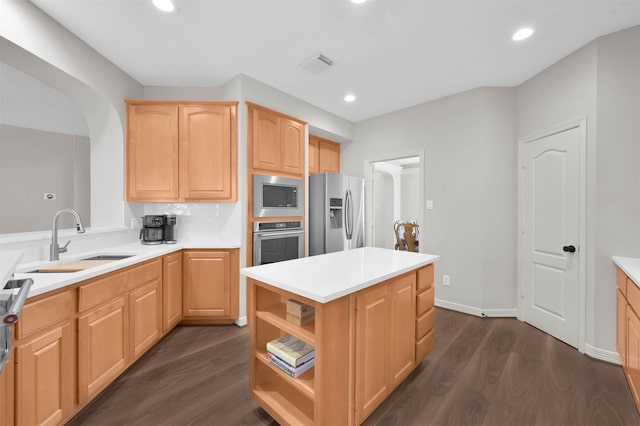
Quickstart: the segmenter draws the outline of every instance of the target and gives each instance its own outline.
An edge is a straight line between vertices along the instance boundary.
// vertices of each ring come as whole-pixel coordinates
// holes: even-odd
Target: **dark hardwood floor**
[[[515,319],[485,319],[437,308],[434,351],[366,421],[364,425],[484,425],[488,426],[565,425],[588,426],[640,425],[640,420],[622,371],[621,367],[594,360],[544,333]],[[234,326],[212,326],[208,327],[178,327],[144,356],[71,421],[67,425],[265,425],[277,424],[248,396],[248,329]]]

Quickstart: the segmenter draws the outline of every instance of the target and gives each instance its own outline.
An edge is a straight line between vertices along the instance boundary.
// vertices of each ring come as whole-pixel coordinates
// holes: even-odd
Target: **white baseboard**
[[[435,306],[444,308],[480,317],[517,317],[517,308],[509,309],[482,309],[475,307],[461,304],[440,299],[435,299],[434,303]]]
[[[585,342],[585,354],[593,358],[615,364],[621,365],[621,361],[617,352],[610,351],[595,347]]]
[[[245,316],[243,316],[236,319],[235,324],[241,327],[249,325],[248,324],[247,317]]]

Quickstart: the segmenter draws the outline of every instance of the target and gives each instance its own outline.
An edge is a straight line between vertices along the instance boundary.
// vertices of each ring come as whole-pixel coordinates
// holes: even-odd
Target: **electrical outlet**
[[[450,284],[450,276],[446,275],[443,275],[442,278],[442,285],[445,286],[449,286]]]
[[[131,229],[137,229],[141,228],[141,223],[140,219],[136,218],[131,218],[131,223],[130,225]]]
[[[426,210],[433,210],[433,200],[427,200],[426,203]]]

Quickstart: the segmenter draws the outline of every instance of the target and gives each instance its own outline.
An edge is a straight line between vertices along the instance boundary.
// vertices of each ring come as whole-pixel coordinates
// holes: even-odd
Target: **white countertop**
[[[630,258],[613,256],[612,259],[615,264],[622,269],[625,273],[636,285],[640,287],[640,258]]]
[[[404,273],[439,260],[439,256],[434,255],[369,247],[356,249],[240,269],[241,273],[246,276],[276,287],[321,303],[326,303],[346,295],[350,294]]]
[[[240,248],[239,243],[230,243],[203,241],[188,241],[175,244],[145,245],[138,242],[124,245],[109,247],[99,250],[70,255],[61,255],[61,259],[55,262],[41,261],[18,265],[13,277],[17,279],[26,278],[32,278],[34,282],[29,293],[29,298],[110,272],[183,249],[205,249],[228,248]],[[127,258],[110,262],[103,265],[81,271],[68,273],[28,273],[41,267],[56,265],[93,256],[106,254],[111,255],[132,255]]]
[[[0,251],[0,290],[3,288],[8,280],[11,279],[12,275],[18,266],[21,258],[22,258],[22,251],[16,250],[6,251]]]

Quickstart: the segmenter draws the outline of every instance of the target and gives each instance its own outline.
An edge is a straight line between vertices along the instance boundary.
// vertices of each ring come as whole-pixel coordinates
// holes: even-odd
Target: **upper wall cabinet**
[[[249,116],[248,121],[250,125],[249,134],[251,138],[251,151],[252,159],[250,163],[254,171],[262,171],[268,174],[281,174],[301,176],[304,174],[305,123],[270,110],[248,103],[249,109]]]
[[[335,142],[320,138],[309,134],[309,153],[308,162],[309,162],[308,171],[309,175],[314,174],[327,172],[340,173],[340,144]]]
[[[126,177],[126,201],[208,201],[231,202],[237,201],[237,102],[210,102],[127,100]]]

